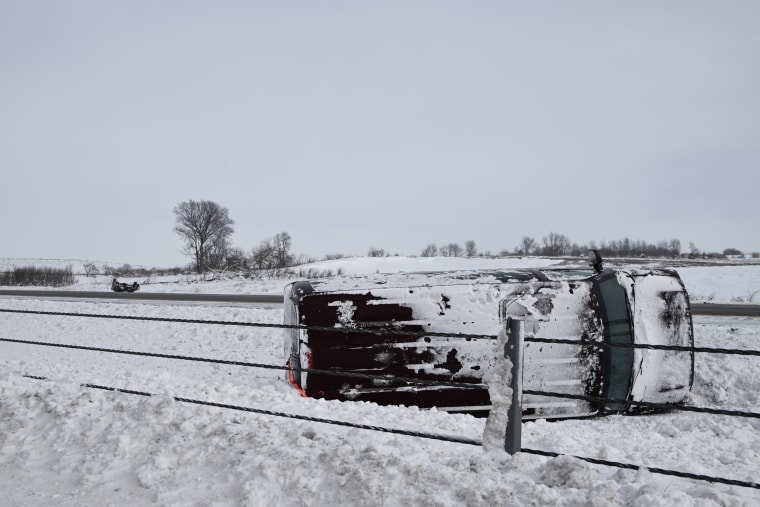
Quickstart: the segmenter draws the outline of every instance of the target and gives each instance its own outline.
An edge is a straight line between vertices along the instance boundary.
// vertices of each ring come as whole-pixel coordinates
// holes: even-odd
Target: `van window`
[[[603,324],[605,342],[612,344],[632,344],[632,330],[628,302],[626,292],[613,276],[597,283],[595,291],[599,302]],[[624,400],[628,398],[632,373],[634,352],[632,348],[612,347],[605,349],[603,356],[604,397]],[[621,411],[626,410],[628,404],[620,402],[608,402],[602,407],[606,411]]]

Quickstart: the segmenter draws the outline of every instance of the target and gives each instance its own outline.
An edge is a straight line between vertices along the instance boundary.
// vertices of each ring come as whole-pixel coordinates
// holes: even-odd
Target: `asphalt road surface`
[[[255,295],[251,294],[207,294],[185,293],[156,293],[146,292],[124,293],[47,290],[0,290],[0,296],[39,298],[101,299],[134,300],[175,301],[200,303],[204,302],[219,303],[255,303],[278,304],[283,302],[283,296],[276,294]],[[760,317],[760,305],[750,304],[712,304],[696,303],[691,305],[692,313],[696,315]]]
[[[697,315],[722,316],[733,316],[756,317],[760,317],[760,305],[754,304],[708,304],[700,303],[700,304],[691,304],[692,314]]]
[[[84,299],[146,300],[227,303],[283,303],[283,296],[275,294],[254,295],[244,294],[207,294],[185,293],[164,293],[138,292],[130,293],[75,291],[43,290],[0,290],[0,296],[26,297],[42,299],[55,298]]]

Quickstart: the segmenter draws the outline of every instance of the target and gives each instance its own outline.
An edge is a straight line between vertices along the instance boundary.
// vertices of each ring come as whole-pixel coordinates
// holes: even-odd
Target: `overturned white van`
[[[632,401],[669,405],[682,404],[693,383],[693,331],[688,295],[677,272],[669,270],[611,270],[576,268],[521,270],[492,272],[412,273],[390,279],[381,275],[292,283],[285,288],[285,323],[320,329],[285,329],[284,348],[289,382],[305,396],[399,404],[486,415],[490,407],[487,385],[490,371],[498,354],[496,338],[508,317],[524,319],[526,340],[523,356],[523,390],[551,393],[555,396],[523,395],[523,418],[561,418],[648,411]],[[385,378],[350,378],[308,370],[342,370]],[[658,350],[630,347],[637,344],[679,346],[687,350]],[[557,393],[604,399],[608,401],[557,398]],[[448,385],[417,385],[404,379],[444,382]],[[568,340],[572,343],[530,342],[530,338]]]

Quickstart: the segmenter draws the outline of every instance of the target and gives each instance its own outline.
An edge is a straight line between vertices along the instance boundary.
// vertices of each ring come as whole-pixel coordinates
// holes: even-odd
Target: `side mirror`
[[[588,250],[588,259],[589,265],[593,268],[596,273],[601,273],[603,270],[603,260],[601,256],[597,250]]]

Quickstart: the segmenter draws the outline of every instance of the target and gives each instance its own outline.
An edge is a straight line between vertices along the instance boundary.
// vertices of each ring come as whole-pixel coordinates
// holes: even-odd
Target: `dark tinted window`
[[[611,344],[632,344],[632,332],[627,297],[624,289],[620,285],[615,278],[609,278],[600,282],[596,286],[596,294],[599,301],[602,314],[605,341]],[[603,370],[605,382],[603,394],[605,398],[620,399],[627,399],[630,386],[633,364],[633,348],[611,347],[605,350]],[[614,411],[621,411],[627,408],[627,403],[610,403],[604,405],[605,410]]]

